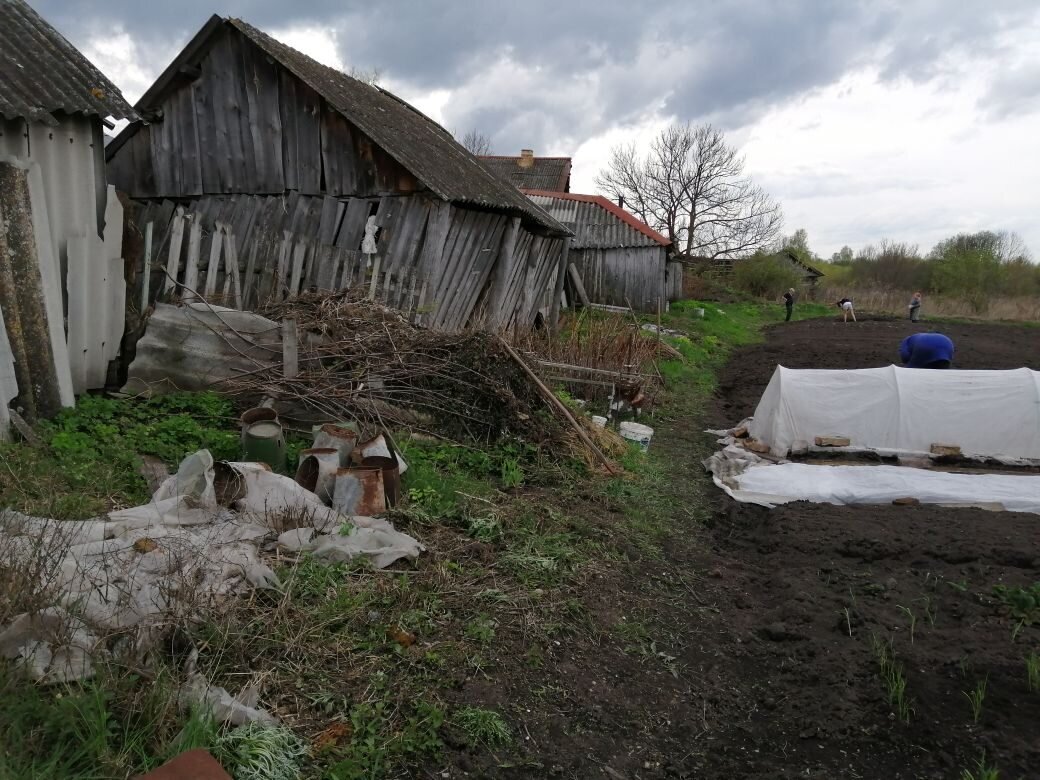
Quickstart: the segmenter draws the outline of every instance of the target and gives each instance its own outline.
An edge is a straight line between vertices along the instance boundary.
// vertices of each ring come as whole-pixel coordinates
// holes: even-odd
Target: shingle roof
[[[295,76],[314,90],[333,108],[368,136],[436,195],[448,201],[502,210],[536,224],[552,234],[567,235],[566,229],[507,183],[492,173],[438,124],[401,99],[380,87],[368,84],[322,64],[273,38],[244,21],[234,18],[223,19],[215,14],[203,27],[135,106],[141,114],[158,107],[167,90],[174,82],[181,67],[198,59],[221,28],[227,25],[238,31]],[[114,153],[137,128],[133,124],[118,135],[110,153]]]
[[[520,167],[521,157],[489,155],[479,158],[496,174],[510,182],[517,188],[557,192],[568,192],[572,162],[570,157],[533,157],[531,166],[526,168]]]
[[[630,213],[603,196],[532,190],[524,189],[524,193],[556,219],[572,228],[575,234],[572,245],[578,248],[592,248],[650,246],[655,244],[665,247],[671,246],[672,242]]]
[[[59,111],[71,114],[79,113],[119,119],[138,119],[137,115],[114,85],[91,64],[87,58],[22,0],[0,0],[0,114],[8,119],[22,118],[56,124],[53,114]]]

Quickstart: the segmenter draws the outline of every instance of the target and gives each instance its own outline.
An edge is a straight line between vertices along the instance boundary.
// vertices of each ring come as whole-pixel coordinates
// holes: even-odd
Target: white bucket
[[[591,418],[593,423],[596,427],[605,428],[606,426],[607,418],[603,416],[593,415]]]
[[[643,451],[647,451],[654,433],[654,429],[648,426],[633,422],[627,421],[621,423],[619,427],[620,437],[638,444]]]
[[[702,308],[694,308],[692,311],[694,317],[703,319],[705,315],[705,310]]]

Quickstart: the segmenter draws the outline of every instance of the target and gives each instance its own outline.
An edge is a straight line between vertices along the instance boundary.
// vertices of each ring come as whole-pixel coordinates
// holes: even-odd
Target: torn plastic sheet
[[[5,562],[36,572],[42,593],[53,593],[53,607],[34,616],[20,615],[0,631],[0,655],[23,659],[30,674],[40,680],[74,679],[91,676],[89,653],[101,645],[100,637],[115,631],[134,631],[135,641],[128,643],[138,653],[146,652],[156,627],[168,621],[171,614],[203,607],[213,600],[254,587],[278,588],[278,578],[259,553],[288,519],[310,533],[303,548],[317,558],[339,561],[367,555],[378,569],[402,558],[415,559],[425,549],[413,538],[397,531],[385,520],[341,515],[323,505],[319,498],[290,479],[251,463],[214,463],[208,450],[186,457],[178,471],[161,485],[148,504],[111,513],[105,517],[83,521],[58,521],[10,512],[0,512],[0,547],[5,553]],[[351,534],[340,535],[343,526],[355,528]]]
[[[766,459],[731,443],[703,463],[712,474],[715,484],[736,500],[768,507],[795,501],[806,501],[839,505],[862,504],[886,504],[900,498],[912,497],[924,503],[952,506],[973,506],[987,509],[1040,513],[1040,475],[988,473],[956,473],[905,466],[883,465],[818,465]]]

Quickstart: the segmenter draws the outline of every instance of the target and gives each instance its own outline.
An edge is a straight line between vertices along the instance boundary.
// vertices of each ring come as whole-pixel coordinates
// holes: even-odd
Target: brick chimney
[[[534,152],[530,149],[522,149],[518,163],[518,167],[525,169],[533,168],[534,162]]]

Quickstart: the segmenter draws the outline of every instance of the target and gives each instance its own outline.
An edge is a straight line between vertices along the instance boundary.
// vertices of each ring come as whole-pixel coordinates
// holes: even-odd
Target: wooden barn
[[[152,222],[154,233],[148,273],[136,283],[142,301],[178,292],[244,307],[311,289],[363,288],[388,305],[407,311],[422,323],[448,331],[469,325],[522,326],[548,311],[568,231],[458,144],[446,130],[389,92],[324,66],[242,21],[213,16],[135,106],[144,121],[131,124],[107,146],[109,178],[139,204],[133,219],[143,233]]]
[[[575,234],[570,243],[569,260],[580,280],[591,303],[629,307],[642,311],[655,311],[678,297],[671,291],[675,284],[669,285],[670,273],[681,291],[681,269],[669,269],[668,258],[671,242],[624,209],[602,196],[546,191],[524,190],[533,202],[543,208]],[[568,299],[573,301],[577,292],[573,280],[568,280]]]

